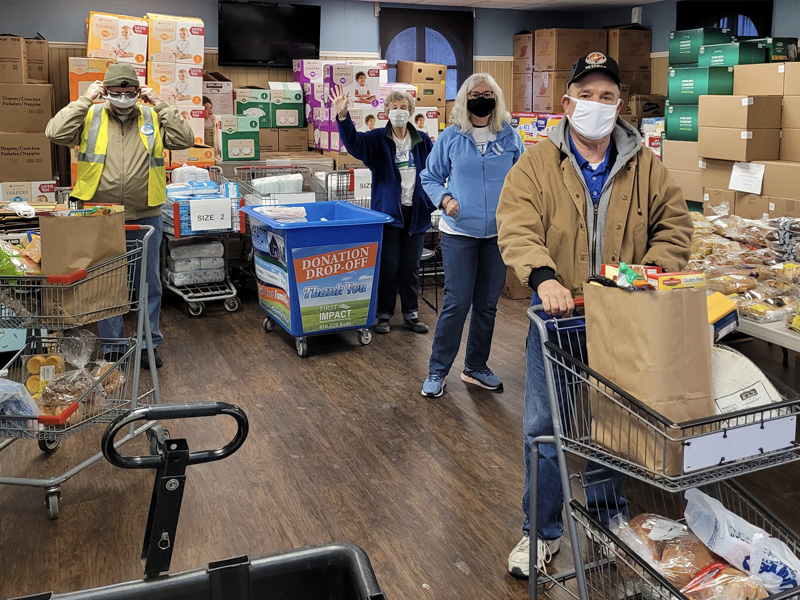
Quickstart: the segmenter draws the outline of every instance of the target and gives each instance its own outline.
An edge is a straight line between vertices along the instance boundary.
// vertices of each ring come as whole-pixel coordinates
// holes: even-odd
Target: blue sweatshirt
[[[473,237],[492,237],[497,235],[495,214],[506,175],[525,150],[520,136],[506,123],[493,142],[489,142],[484,155],[479,151],[473,137],[454,125],[445,129],[438,138],[421,178],[425,190],[436,206],[440,206],[445,195],[449,195],[458,201],[459,211],[454,218],[443,213],[442,218],[453,231]]]
[[[376,129],[366,132],[357,132],[349,114],[344,121],[337,119],[340,136],[348,152],[361,161],[372,171],[371,208],[395,218],[392,225],[401,229],[404,225],[401,204],[402,189],[400,172],[395,163],[396,147],[392,134],[391,123],[382,129]],[[430,215],[436,208],[424,190],[420,180],[420,173],[424,167],[431,151],[432,143],[429,137],[408,124],[408,133],[411,137],[411,150],[417,170],[409,231],[411,235],[427,231],[431,225]]]

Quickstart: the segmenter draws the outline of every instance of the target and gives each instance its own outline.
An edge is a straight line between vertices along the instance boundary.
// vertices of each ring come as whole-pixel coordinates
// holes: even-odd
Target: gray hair
[[[398,90],[392,90],[387,96],[384,103],[384,111],[388,113],[391,103],[397,101],[407,101],[409,108],[409,112],[412,113],[415,109],[415,102],[414,98],[410,93]]]
[[[491,132],[498,133],[502,130],[504,123],[510,123],[511,117],[506,108],[503,92],[493,77],[487,73],[475,73],[466,79],[457,94],[454,105],[451,111],[450,122],[456,126],[465,133],[472,133],[473,129],[467,104],[467,94],[477,85],[482,82],[486,82],[495,94],[496,105],[489,122],[489,128]]]

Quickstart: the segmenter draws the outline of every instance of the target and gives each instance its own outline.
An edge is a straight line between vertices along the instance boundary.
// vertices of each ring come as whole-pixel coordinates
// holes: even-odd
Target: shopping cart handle
[[[577,297],[573,299],[575,308],[580,308],[584,307],[584,297]],[[536,305],[532,305],[529,310],[531,310],[534,312],[540,312],[544,310],[543,305],[540,304]]]
[[[187,465],[204,463],[224,459],[238,450],[246,439],[249,431],[249,422],[247,416],[238,406],[223,402],[210,402],[206,403],[161,405],[140,407],[130,410],[116,418],[107,428],[103,434],[101,442],[102,451],[106,459],[115,466],[126,469],[137,469],[158,468],[163,462],[164,455],[148,456],[122,456],[115,447],[115,439],[118,433],[133,422],[138,421],[181,419],[227,415],[235,419],[238,427],[234,438],[223,447],[213,450],[194,451],[189,454]]]

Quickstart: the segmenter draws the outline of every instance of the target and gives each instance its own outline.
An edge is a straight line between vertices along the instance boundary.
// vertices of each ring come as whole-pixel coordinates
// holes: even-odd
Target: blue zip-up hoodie
[[[498,134],[495,141],[490,142],[483,156],[479,151],[472,135],[464,132],[455,125],[445,129],[438,138],[421,178],[425,190],[436,206],[440,206],[445,195],[449,195],[458,201],[459,210],[454,219],[442,213],[442,219],[455,231],[473,237],[490,237],[498,235],[495,214],[506,175],[524,152],[524,147],[521,137],[505,122],[503,128]]]
[[[363,162],[372,171],[371,208],[394,218],[393,226],[402,228],[404,224],[401,209],[401,198],[402,190],[400,173],[395,163],[396,145],[393,139],[391,123],[383,129],[376,129],[366,132],[357,132],[349,114],[344,121],[337,119],[341,139],[349,153]],[[420,174],[425,165],[431,151],[432,143],[429,137],[408,124],[408,133],[411,137],[411,148],[417,172],[413,198],[411,220],[409,234],[423,233],[431,227],[430,214],[437,208],[431,202],[420,181]]]

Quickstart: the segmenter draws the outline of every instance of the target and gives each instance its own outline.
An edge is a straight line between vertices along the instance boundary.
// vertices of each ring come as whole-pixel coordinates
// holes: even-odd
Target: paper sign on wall
[[[353,173],[354,195],[355,199],[371,199],[371,187],[372,175],[370,169],[355,169]]]
[[[736,162],[733,167],[729,184],[729,189],[746,193],[760,195],[761,193],[765,169],[765,165],[745,162]]]
[[[190,201],[190,207],[191,227],[192,231],[201,231],[231,229],[232,225],[232,218],[231,203],[230,199],[225,198],[221,199],[198,199]]]

